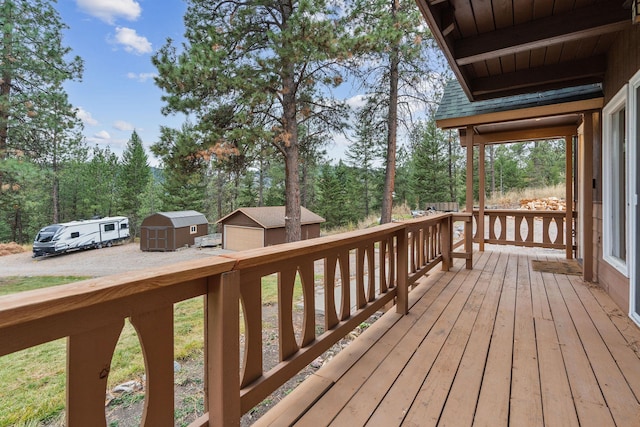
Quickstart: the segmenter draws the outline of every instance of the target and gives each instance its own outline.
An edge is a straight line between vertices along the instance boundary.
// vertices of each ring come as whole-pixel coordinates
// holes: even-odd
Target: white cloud
[[[355,109],[365,106],[367,101],[368,95],[363,94],[359,94],[345,100],[346,104]]]
[[[110,140],[111,138],[110,134],[107,131],[103,130],[99,132],[95,134],[94,133],[93,139],[102,141],[106,140]]]
[[[115,122],[114,121],[113,127],[118,130],[123,131],[132,131],[134,130],[134,126],[130,123],[129,123],[125,121],[119,120]]]
[[[146,37],[141,36],[136,33],[136,30],[124,27],[116,27],[116,33],[114,43],[123,46],[124,50],[130,53],[134,53],[139,55],[152,52],[152,46]]]
[[[128,78],[133,80],[137,80],[139,82],[144,83],[148,80],[152,79],[157,76],[157,73],[136,73],[130,72],[126,74]]]
[[[98,121],[92,117],[91,113],[85,110],[81,107],[78,107],[76,111],[78,118],[85,124],[91,126],[96,126],[98,123]]]
[[[81,10],[90,15],[96,17],[109,24],[112,26],[117,18],[122,18],[131,21],[135,21],[140,15],[142,10],[140,4],[134,0],[77,0],[76,3]]]

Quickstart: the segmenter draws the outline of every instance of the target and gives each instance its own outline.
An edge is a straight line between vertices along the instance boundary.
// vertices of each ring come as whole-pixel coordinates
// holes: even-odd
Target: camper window
[[[80,235],[80,233],[78,232],[72,232],[71,234],[71,238],[78,238]]]
[[[126,229],[128,228],[128,224],[126,223],[121,223],[120,226],[121,229]]]
[[[112,224],[105,224],[104,227],[104,231],[114,231],[115,229],[115,224],[111,223]]]

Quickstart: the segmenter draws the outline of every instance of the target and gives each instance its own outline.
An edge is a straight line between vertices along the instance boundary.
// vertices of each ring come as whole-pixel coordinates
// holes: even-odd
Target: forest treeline
[[[153,212],[192,209],[204,213],[211,223],[241,206],[285,205],[292,219],[303,205],[326,218],[325,228],[348,226],[372,215],[388,222],[393,204],[423,210],[430,202],[464,201],[465,166],[457,132],[439,130],[432,118],[447,79],[451,76],[413,1],[340,1],[341,9],[330,2],[248,1],[232,11],[224,9],[231,3],[190,0],[185,19],[185,42],[178,47],[171,39],[151,59],[159,73],[155,83],[166,92],[164,114],[185,113],[190,119],[178,129],[161,127],[159,141],[148,141],[150,153],[134,130],[121,158],[107,147],[89,146],[82,135],[82,124],[64,89],[65,81],[81,79],[84,63],[62,44],[65,27],[51,2],[42,0],[5,0],[0,4],[3,36],[0,43],[0,241],[31,242],[39,229],[48,224],[100,216],[123,215],[130,217],[134,236],[142,219]],[[487,146],[487,181],[490,193],[564,182],[564,141]],[[362,106],[352,107],[332,94],[348,81],[364,93]],[[327,152],[340,134],[348,136],[349,146],[342,160],[329,162]],[[149,154],[158,158],[159,168],[150,167]]]

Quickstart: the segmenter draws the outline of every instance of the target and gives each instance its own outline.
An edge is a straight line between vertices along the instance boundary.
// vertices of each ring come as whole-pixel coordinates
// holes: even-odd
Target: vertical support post
[[[583,222],[582,227],[584,234],[582,237],[583,252],[583,279],[586,281],[593,281],[593,254],[594,244],[592,236],[593,226],[593,141],[596,131],[594,117],[599,114],[596,112],[588,112],[584,114],[583,154],[582,158],[583,166],[583,183],[584,193],[578,196],[582,197],[583,213]]]
[[[565,137],[566,167],[565,176],[566,198],[565,196],[566,204],[565,233],[566,251],[566,259],[573,259],[573,232],[574,228],[573,221],[573,212],[574,210],[573,201],[573,138],[572,134]]]
[[[452,217],[453,216],[449,215],[440,222],[440,248],[442,256],[442,271],[448,271],[451,267],[451,250],[453,238],[453,232]]]
[[[478,230],[477,234],[479,237],[479,251],[485,251],[485,195],[486,191],[485,186],[486,186],[485,167],[485,144],[479,144],[479,167],[478,171],[479,179],[479,211],[477,229]]]
[[[466,212],[471,215],[469,222],[465,222],[465,252],[468,254],[472,253],[473,249],[473,133],[474,131],[472,126],[468,126],[466,129],[466,134],[463,140],[467,150],[466,155]],[[466,269],[472,269],[472,259],[468,256],[466,259]]]
[[[207,364],[206,368],[207,378],[206,398],[209,417],[209,425],[216,426],[239,426],[241,413],[240,395],[239,336],[239,319],[240,271],[232,271],[209,278],[207,300],[207,317],[206,346]]]
[[[407,228],[403,227],[396,233],[397,239],[397,296],[396,313],[404,315],[408,314],[408,248],[408,241]]]

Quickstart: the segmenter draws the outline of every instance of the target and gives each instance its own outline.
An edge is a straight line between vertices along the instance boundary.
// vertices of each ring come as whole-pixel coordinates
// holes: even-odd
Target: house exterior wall
[[[265,230],[265,246],[269,246],[279,244],[286,243],[286,233],[285,228],[272,228]]]
[[[628,30],[621,32],[613,44],[607,56],[607,68],[603,86],[604,90],[604,104],[608,103],[612,98],[630,79],[640,68],[640,25],[633,25]]]
[[[594,193],[593,221],[594,269],[594,278],[624,312],[628,312],[629,304],[630,280],[603,259],[603,196],[601,183],[602,171],[602,160],[603,146],[608,143],[601,127],[600,141],[594,141],[594,178],[596,178],[597,187]],[[607,56],[607,69],[603,85],[604,95],[604,104],[607,105],[612,99],[637,72],[640,68],[640,25],[633,25],[627,30],[620,33],[613,44]]]

